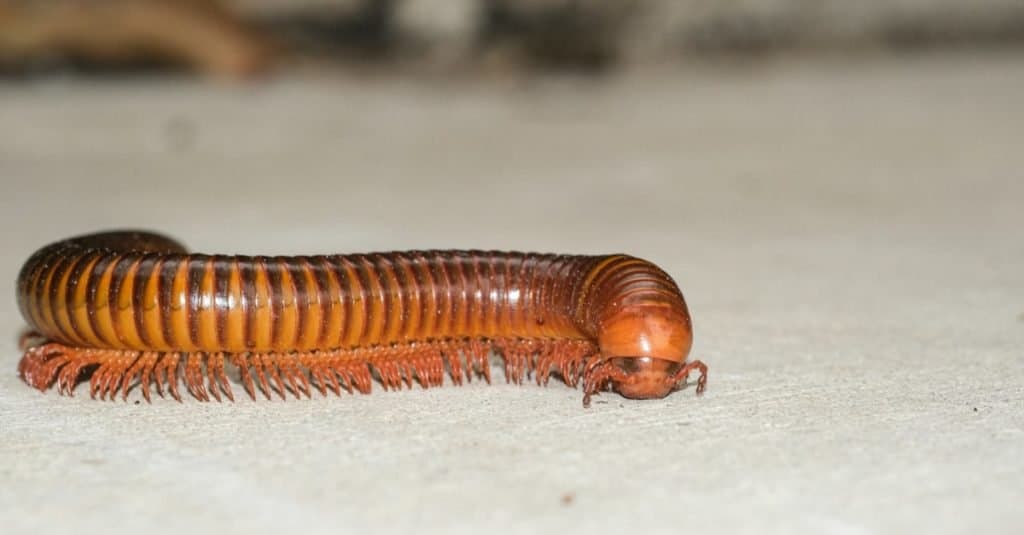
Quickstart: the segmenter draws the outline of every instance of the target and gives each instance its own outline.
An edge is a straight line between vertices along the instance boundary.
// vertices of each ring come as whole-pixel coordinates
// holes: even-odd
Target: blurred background
[[[5,0],[0,3],[0,61],[10,73],[28,74],[165,66],[216,77],[238,78],[269,71],[286,71],[311,63],[322,69],[364,67],[437,71],[469,69],[498,73],[534,68],[596,73],[650,62],[673,65],[692,59],[715,61],[798,53],[904,52],[910,50],[1018,46],[1024,38],[1024,5],[1015,0],[917,0],[848,2],[835,0],[378,0]]]
[[[180,532],[336,533],[341,525],[361,532],[474,533],[1019,533],[1024,525],[1024,352],[1024,1],[1005,0],[0,0],[0,336],[9,341],[0,355],[0,525],[5,533]],[[653,260],[679,281],[695,321],[694,355],[711,366],[708,393],[699,399],[686,390],[659,401],[631,402],[606,394],[583,412],[577,390],[494,384],[281,403],[126,402],[113,404],[32,391],[16,376],[16,335],[24,325],[14,300],[14,281],[24,259],[47,242],[102,229],[129,227],[160,230],[205,253],[310,254],[421,248],[475,248],[590,253],[626,252]]]

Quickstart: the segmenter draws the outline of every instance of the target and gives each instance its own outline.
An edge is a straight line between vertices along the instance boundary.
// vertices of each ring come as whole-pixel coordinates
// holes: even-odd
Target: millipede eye
[[[650,360],[650,357],[617,357],[609,360],[610,362],[624,372],[629,373],[635,373],[641,370],[641,360]]]

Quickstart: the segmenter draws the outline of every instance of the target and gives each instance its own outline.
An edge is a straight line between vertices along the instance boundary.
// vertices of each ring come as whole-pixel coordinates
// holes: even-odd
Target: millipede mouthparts
[[[480,377],[490,382],[490,355],[501,355],[506,381],[519,384],[530,378],[545,385],[553,374],[572,387],[582,382],[585,407],[594,395],[609,388],[630,399],[662,398],[682,386],[693,371],[698,371],[697,395],[706,389],[707,365],[687,358],[692,344],[692,325],[683,295],[671,277],[651,262],[626,255],[583,256],[511,252],[442,250],[284,257],[190,254],[178,242],[154,233],[121,231],[80,236],[46,246],[29,257],[16,282],[19,306],[32,331],[22,337],[19,374],[27,384],[44,391],[56,384],[58,392],[70,395],[78,382],[88,379],[91,395],[105,400],[138,388],[148,402],[152,387],[181,401],[180,383],[196,400],[234,399],[225,363],[235,366],[248,395],[311,397],[312,392],[369,392],[376,381],[386,389],[441,386],[447,374],[455,385]]]

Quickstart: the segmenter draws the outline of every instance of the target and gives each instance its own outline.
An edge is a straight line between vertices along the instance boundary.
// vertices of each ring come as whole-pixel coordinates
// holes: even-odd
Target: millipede
[[[707,365],[687,358],[692,345],[692,325],[685,299],[672,277],[649,261],[622,254],[586,256],[473,250],[438,250],[314,256],[255,256],[194,254],[164,235],[138,231],[113,231],[74,237],[41,248],[26,261],[17,280],[18,307],[30,327],[21,338],[20,378],[43,392],[55,385],[61,394],[71,395],[77,384],[88,380],[92,398],[126,399],[135,388],[150,402],[152,388],[181,402],[180,384],[197,401],[234,399],[228,370],[237,370],[237,379],[251,398],[311,397],[314,389],[321,394],[368,393],[376,382],[386,390],[443,385],[447,376],[456,385],[478,378],[491,382],[491,355],[500,357],[506,381],[517,384],[531,379],[544,386],[553,375],[574,388],[582,383],[584,407],[600,392],[610,390],[632,399],[662,398],[688,384],[689,375],[697,370],[696,394],[706,388]]]

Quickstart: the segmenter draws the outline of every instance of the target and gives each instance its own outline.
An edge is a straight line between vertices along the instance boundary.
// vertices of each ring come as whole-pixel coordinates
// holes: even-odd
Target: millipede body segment
[[[675,390],[693,370],[698,370],[697,394],[705,388],[707,368],[701,361],[686,361],[692,342],[691,321],[683,296],[672,278],[650,262],[626,255],[585,256],[483,251],[418,251],[344,255],[279,257],[190,254],[176,241],[153,233],[124,231],[95,234],[65,240],[40,249],[23,265],[17,284],[19,306],[32,331],[23,338],[19,373],[25,382],[43,391],[56,384],[60,392],[70,394],[77,383],[88,377],[91,395],[103,399],[138,388],[148,401],[153,387],[180,400],[179,383],[197,400],[233,398],[225,364],[231,364],[249,395],[309,396],[312,390],[369,392],[375,380],[387,388],[442,385],[447,374],[456,385],[480,375],[490,382],[490,354],[502,356],[507,381],[518,383],[531,376],[544,385],[553,373],[572,386],[583,383],[585,406],[593,395],[610,387],[628,398],[659,398]]]

